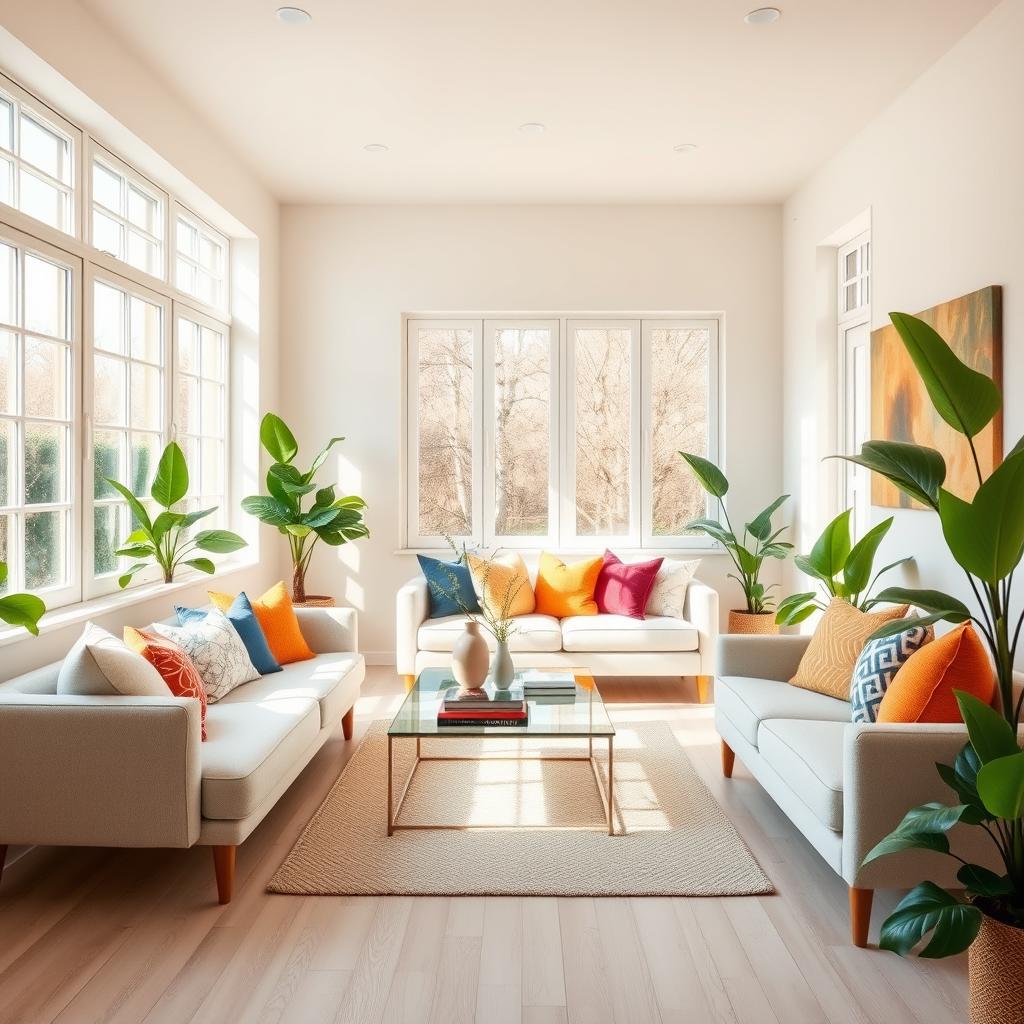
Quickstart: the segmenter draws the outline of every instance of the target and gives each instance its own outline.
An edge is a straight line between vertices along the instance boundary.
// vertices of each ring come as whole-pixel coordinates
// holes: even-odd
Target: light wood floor
[[[320,898],[268,895],[264,886],[318,805],[371,719],[385,717],[399,702],[401,687],[391,669],[373,668],[359,704],[355,742],[332,738],[239,853],[236,895],[229,907],[216,906],[210,850],[166,851],[34,849],[7,869],[0,891],[0,1021],[163,1024],[251,1022],[293,1024],[400,1022],[528,1022],[532,1024],[665,1022],[759,1024],[895,1024],[961,1024],[966,1018],[965,961],[905,961],[874,949],[859,950],[849,945],[845,887],[792,828],[738,762],[732,783],[722,780],[710,709],[685,703],[696,699],[691,681],[607,681],[601,688],[619,721],[668,720],[779,891],[777,896],[742,898]],[[872,937],[898,894],[878,894]]]

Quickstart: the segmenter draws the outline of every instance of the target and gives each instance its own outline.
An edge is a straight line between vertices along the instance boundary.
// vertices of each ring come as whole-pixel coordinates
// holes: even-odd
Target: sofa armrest
[[[189,698],[10,694],[0,699],[0,844],[24,844],[144,847],[188,847],[196,842],[200,830],[201,728],[199,701]]]
[[[419,627],[427,619],[429,612],[429,595],[427,582],[421,574],[410,580],[399,589],[396,596],[396,667],[398,675],[414,675],[416,670],[417,636]]]
[[[728,634],[719,637],[718,644],[717,674],[721,676],[738,676],[787,681],[794,675],[810,640],[810,636],[780,636],[736,635]]]
[[[296,608],[295,610],[302,634],[310,648],[317,654],[344,652],[358,652],[358,624],[357,613],[354,609],[345,607],[331,608]]]
[[[711,675],[715,673],[717,639],[719,634],[719,596],[716,590],[696,578],[688,585],[684,601],[684,618],[698,630],[698,649],[701,659],[701,675]]]

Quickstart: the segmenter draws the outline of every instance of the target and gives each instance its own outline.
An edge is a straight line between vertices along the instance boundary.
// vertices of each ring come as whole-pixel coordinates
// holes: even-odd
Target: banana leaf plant
[[[839,597],[861,610],[868,611],[880,601],[871,595],[878,577],[911,559],[904,558],[891,563],[873,573],[874,560],[880,545],[893,523],[892,516],[869,530],[856,544],[852,543],[850,523],[851,510],[847,509],[830,522],[807,555],[797,554],[794,559],[796,566],[807,575],[818,580],[822,589],[830,598]],[[817,610],[824,610],[827,605],[814,591],[793,594],[779,603],[775,622],[781,625],[794,625],[803,621]]]
[[[710,518],[697,518],[687,524],[686,529],[702,532],[721,543],[733,562],[737,572],[727,574],[739,583],[745,598],[747,613],[764,614],[773,610],[774,602],[768,591],[776,585],[766,587],[759,579],[765,558],[784,559],[793,548],[792,544],[778,539],[786,528],[774,529],[771,518],[790,495],[783,495],[775,500],[744,526],[742,538],[736,536],[723,500],[729,489],[728,480],[717,466],[705,458],[680,451],[679,455],[686,461],[703,489],[718,501],[725,524]]]
[[[0,620],[12,626],[24,628],[34,635],[39,633],[38,622],[46,610],[44,602],[33,594],[9,594],[0,596]],[[4,585],[8,578],[8,566],[0,561],[0,588]]]
[[[277,415],[268,412],[263,418],[260,429],[261,444],[273,460],[266,477],[267,494],[243,498],[242,508],[265,524],[273,526],[288,539],[293,569],[292,597],[295,602],[306,601],[305,581],[313,551],[318,541],[335,547],[370,535],[363,520],[364,500],[357,495],[337,496],[334,484],[318,488],[314,478],[342,437],[332,437],[314,459],[309,469],[304,472],[293,463],[298,455],[298,444],[291,430]],[[313,502],[307,509],[302,508],[304,497],[313,493]]]
[[[215,573],[215,563],[201,552],[217,554],[234,552],[246,546],[247,541],[231,531],[216,529],[203,530],[192,536],[190,532],[193,526],[216,511],[216,506],[187,513],[176,509],[186,496],[189,486],[189,472],[182,450],[174,441],[166,447],[159,461],[150,492],[151,499],[161,510],[153,519],[142,500],[125,485],[108,477],[105,481],[125,499],[137,525],[115,554],[137,560],[118,578],[119,585],[122,589],[128,586],[135,575],[154,563],[160,567],[165,583],[173,582],[176,570],[183,565],[208,574]]]

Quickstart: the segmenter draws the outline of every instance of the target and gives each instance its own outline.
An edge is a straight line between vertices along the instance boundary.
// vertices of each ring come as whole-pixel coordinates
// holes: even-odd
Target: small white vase
[[[478,623],[472,619],[465,622],[465,630],[453,644],[452,655],[452,670],[454,678],[462,690],[476,689],[482,686],[486,678],[488,670],[489,652],[486,641],[480,632]]]
[[[499,641],[496,647],[491,668],[491,676],[496,688],[500,690],[508,690],[513,683],[515,675],[515,670],[509,650],[507,642]]]

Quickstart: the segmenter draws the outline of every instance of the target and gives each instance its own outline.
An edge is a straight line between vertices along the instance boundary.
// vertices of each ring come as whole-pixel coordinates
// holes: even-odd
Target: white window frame
[[[178,294],[189,304],[196,304],[201,308],[208,310],[215,316],[223,316],[229,308],[230,284],[230,239],[180,202],[175,200],[170,203],[170,214],[168,224],[168,281]],[[220,290],[217,303],[208,304],[200,296],[180,288],[177,283],[177,260],[182,259],[204,273],[208,273],[194,257],[179,253],[177,243],[177,227],[180,218],[201,233],[205,233],[221,246],[223,251],[223,273],[220,279]]]

